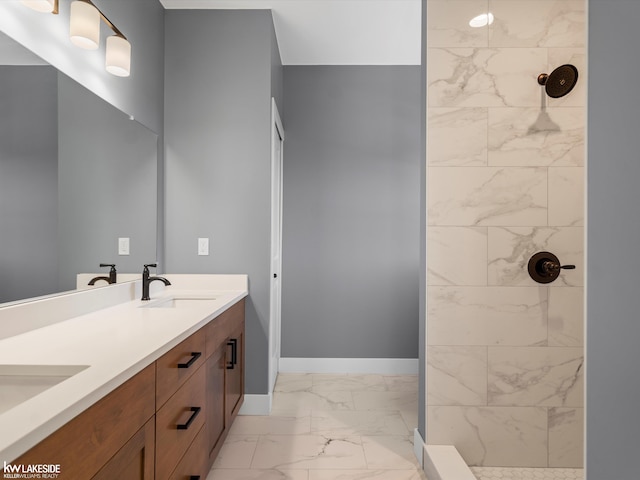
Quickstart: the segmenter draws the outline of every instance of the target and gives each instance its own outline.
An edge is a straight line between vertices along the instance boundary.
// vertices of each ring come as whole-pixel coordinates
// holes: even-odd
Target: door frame
[[[272,96],[271,103],[271,227],[270,250],[270,298],[269,333],[269,357],[268,361],[269,379],[269,396],[273,393],[278,372],[281,347],[281,320],[282,280],[281,276],[282,266],[282,238],[283,172],[283,158],[284,130],[275,99]],[[277,134],[280,138],[280,156],[276,155],[276,144],[273,140]],[[274,264],[274,248],[279,252],[277,264]],[[279,178],[275,178],[274,172],[279,172]],[[274,246],[274,238],[277,238],[277,244]],[[278,235],[274,235],[276,228]],[[277,290],[275,280],[279,286]],[[279,161],[279,167],[275,163]]]

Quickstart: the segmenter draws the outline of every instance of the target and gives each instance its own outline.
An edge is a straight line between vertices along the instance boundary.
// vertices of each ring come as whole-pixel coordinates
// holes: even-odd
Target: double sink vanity
[[[23,472],[46,465],[54,475],[33,478],[88,479],[171,479],[204,480],[243,401],[244,373],[244,299],[248,293],[247,275],[165,275],[171,286],[156,281],[151,286],[151,301],[140,301],[141,284],[139,280],[0,308],[0,470],[9,463],[5,471]]]

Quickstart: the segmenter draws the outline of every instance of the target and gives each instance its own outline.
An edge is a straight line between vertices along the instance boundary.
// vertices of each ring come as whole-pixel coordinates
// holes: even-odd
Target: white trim
[[[476,478],[467,465],[455,447],[451,445],[425,445],[424,450],[424,454],[423,467],[427,477],[430,480],[476,480]]]
[[[269,393],[273,393],[277,377],[281,347],[282,276],[282,258],[283,178],[283,152],[284,130],[275,99],[271,97],[271,157],[270,161],[271,179],[271,196],[270,207],[271,211],[270,222],[270,262],[271,274],[279,277],[270,280],[269,297],[270,301],[268,343],[268,373],[269,381],[268,389]],[[281,140],[275,142],[276,135]],[[280,155],[275,155],[278,150]],[[279,149],[275,148],[279,145]]]
[[[424,469],[424,450],[426,446],[424,441],[417,427],[416,429],[415,427],[414,432],[413,446],[414,454],[418,461],[420,466]]]
[[[243,404],[238,414],[241,415],[269,415],[272,407],[272,394],[245,394]]]
[[[378,374],[391,375],[418,374],[418,359],[376,358],[280,358],[279,367],[279,373],[333,373],[344,374],[348,373],[359,374]]]

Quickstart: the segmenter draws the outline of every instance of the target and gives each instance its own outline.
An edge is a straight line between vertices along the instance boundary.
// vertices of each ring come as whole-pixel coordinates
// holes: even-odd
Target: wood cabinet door
[[[237,414],[243,401],[244,385],[244,324],[232,334],[227,343],[227,361],[225,385],[225,412],[227,424],[230,425],[233,419]]]
[[[225,415],[225,377],[226,345],[222,344],[207,360],[206,367],[206,420],[205,424],[207,439],[208,452],[210,461],[214,459],[221,447],[227,425]]]
[[[60,464],[62,470],[57,480],[85,480],[93,478],[147,422],[152,419],[155,411],[155,365],[152,364],[121,385],[24,454],[12,463],[19,464]]]
[[[92,480],[154,480],[154,475],[155,427],[155,419],[152,418],[135,434],[93,478]]]

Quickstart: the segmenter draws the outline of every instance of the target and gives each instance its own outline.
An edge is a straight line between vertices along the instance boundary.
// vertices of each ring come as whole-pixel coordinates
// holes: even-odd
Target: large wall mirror
[[[119,272],[140,273],[143,265],[156,259],[157,183],[158,136],[151,131],[51,66],[0,31],[0,304],[76,289],[77,273],[100,272],[99,263],[115,263]],[[118,238],[129,238],[129,255],[118,255]]]

